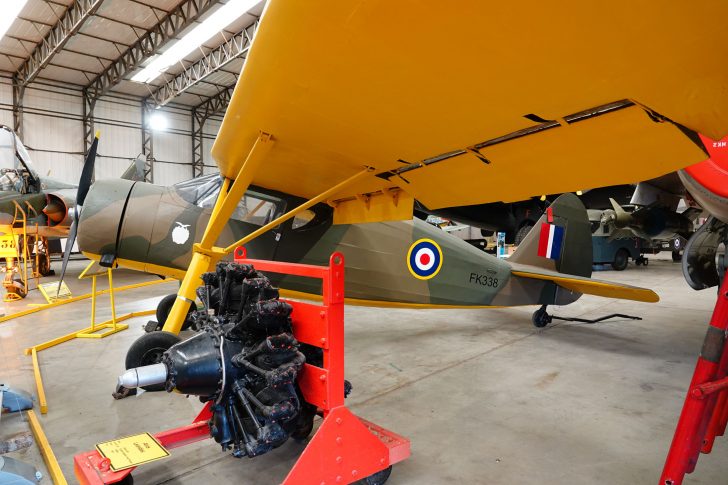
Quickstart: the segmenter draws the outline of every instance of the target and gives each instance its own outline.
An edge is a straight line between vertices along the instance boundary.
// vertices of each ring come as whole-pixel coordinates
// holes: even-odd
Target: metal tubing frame
[[[344,256],[340,253],[331,254],[328,266],[320,266],[260,260],[247,260],[244,247],[235,249],[235,261],[252,264],[259,270],[313,278],[322,280],[323,305],[291,301],[294,335],[299,341],[323,349],[323,367],[306,364],[299,375],[298,382],[307,401],[323,409],[324,419],[283,482],[283,485],[292,485],[304,483],[352,483],[410,457],[410,440],[354,415],[344,404]],[[110,463],[95,450],[74,455],[74,471],[81,485],[99,485],[117,483],[126,478],[135,468],[112,472],[109,467]],[[209,438],[209,421],[212,415],[210,410],[212,403],[208,402],[192,424],[155,434],[161,444],[170,449]]]
[[[723,279],[704,344],[696,365],[694,373],[666,460],[659,485],[681,485],[686,474],[694,471],[701,449],[705,452],[710,449],[715,433],[711,426],[724,421],[726,410],[718,407],[719,397],[725,392],[716,392],[705,395],[701,392],[706,386],[725,377],[728,370],[728,342],[725,337],[728,330],[728,275]],[[704,448],[706,437],[711,441],[708,447]],[[713,417],[714,413],[719,413],[718,419]],[[725,403],[725,397],[721,402]]]

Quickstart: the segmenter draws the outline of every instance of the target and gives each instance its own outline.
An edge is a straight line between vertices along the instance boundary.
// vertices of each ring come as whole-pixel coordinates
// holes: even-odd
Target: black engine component
[[[290,315],[293,307],[278,299],[278,290],[272,287],[267,279],[251,266],[225,262],[217,264],[216,271],[202,275],[205,285],[197,290],[205,308],[190,316],[199,332],[192,337],[173,346],[164,354],[163,362],[167,369],[166,390],[199,396],[203,402],[213,401],[210,434],[225,450],[232,449],[234,456],[257,456],[279,446],[290,437],[303,438],[311,431],[316,408],[305,402],[296,384],[296,378],[306,360],[303,351],[307,353],[312,363],[320,365],[320,357],[313,348],[303,347],[293,338]]]

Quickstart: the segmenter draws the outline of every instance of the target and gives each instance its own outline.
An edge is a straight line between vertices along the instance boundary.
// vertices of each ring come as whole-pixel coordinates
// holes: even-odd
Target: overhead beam
[[[126,50],[116,61],[111,64],[89,84],[86,88],[92,98],[97,99],[105,94],[133,70],[139,67],[143,61],[158,52],[160,48],[196,21],[199,17],[210,9],[214,5],[220,0],[185,0],[167,14],[155,25]]]
[[[220,91],[215,95],[208,98],[198,105],[193,108],[194,111],[201,114],[205,120],[217,114],[223,113],[227,107],[233,94],[234,86],[230,86]]]
[[[158,107],[164,106],[175,98],[202,81],[211,74],[218,71],[235,59],[246,57],[259,24],[259,19],[221,45],[213,50],[173,79],[168,82],[152,94],[152,98]]]
[[[104,0],[77,0],[70,5],[41,41],[35,47],[28,58],[24,60],[18,69],[13,75],[13,123],[15,132],[23,139],[23,130],[24,96],[27,85],[33,81],[44,67],[48,66],[54,55],[61,51],[69,39],[78,32],[86,20],[94,14]]]
[[[58,21],[49,31],[39,44],[37,44],[27,60],[20,66],[15,75],[17,81],[22,89],[34,80],[39,73],[50,61],[54,55],[61,51],[66,43],[98,9],[103,0],[76,0],[65,12]]]

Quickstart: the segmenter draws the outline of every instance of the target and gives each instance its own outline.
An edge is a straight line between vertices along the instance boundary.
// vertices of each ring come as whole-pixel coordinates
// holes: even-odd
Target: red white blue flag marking
[[[543,223],[542,222],[537,254],[539,256],[556,260],[560,259],[563,240],[565,231],[563,227],[547,223]]]
[[[442,250],[436,242],[430,239],[420,239],[412,244],[409,249],[407,256],[407,265],[409,270],[413,276],[419,279],[426,280],[435,276],[440,270],[442,266],[443,260]]]

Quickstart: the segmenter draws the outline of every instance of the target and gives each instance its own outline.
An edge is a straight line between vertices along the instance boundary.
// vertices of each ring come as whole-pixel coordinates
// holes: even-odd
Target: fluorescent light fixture
[[[162,131],[166,129],[168,125],[168,120],[163,114],[159,112],[155,112],[150,116],[148,124],[151,129],[155,131]]]
[[[148,83],[154,80],[172,65],[178,62],[251,9],[261,1],[259,0],[230,0],[186,35],[175,43],[166,51],[138,73],[132,77],[132,81],[144,83]]]
[[[27,2],[27,0],[4,0],[2,5],[3,9],[3,13],[0,17],[0,38],[2,38],[6,33],[19,14],[22,9]]]

